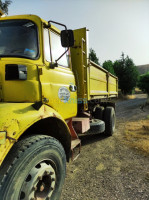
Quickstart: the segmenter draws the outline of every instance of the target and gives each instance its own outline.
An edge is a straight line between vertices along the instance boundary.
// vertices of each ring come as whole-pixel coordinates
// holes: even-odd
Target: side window
[[[50,32],[51,44],[52,60],[54,62],[67,50],[61,46],[61,42],[60,37],[59,35],[53,32]],[[69,56],[67,52],[58,62],[58,64],[63,66],[68,67],[69,65]]]
[[[51,60],[50,47],[49,31],[48,29],[44,29],[44,53],[46,61],[49,61],[50,63]]]

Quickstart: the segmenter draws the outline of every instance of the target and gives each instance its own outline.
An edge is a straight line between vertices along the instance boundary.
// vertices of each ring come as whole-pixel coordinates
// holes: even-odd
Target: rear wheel
[[[97,119],[103,120],[104,107],[100,106],[102,107],[96,107],[94,114],[94,118]]]
[[[116,123],[116,120],[115,111],[113,107],[106,107],[104,111],[104,116],[103,116],[105,124],[105,134],[108,136],[112,136],[114,132]]]
[[[40,136],[32,136],[16,143],[6,158],[0,170],[0,192],[2,200],[41,200],[59,200],[61,192],[65,177],[66,167],[66,159],[64,150],[62,146],[56,139],[46,136]]]

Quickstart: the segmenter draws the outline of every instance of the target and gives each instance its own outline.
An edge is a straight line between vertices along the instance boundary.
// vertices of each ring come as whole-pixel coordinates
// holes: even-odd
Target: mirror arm
[[[69,48],[67,48],[67,49],[59,58],[55,60],[57,64],[57,61],[61,59],[69,50]]]
[[[60,60],[69,50],[69,48],[67,48],[67,49],[56,61],[55,59],[55,63],[51,63],[50,66],[51,69],[55,69],[53,68],[58,67],[58,62],[57,64],[58,60]]]
[[[67,30],[67,26],[63,24],[50,20],[51,21],[48,21],[49,26],[51,23],[55,23],[55,24],[65,27],[65,30]]]
[[[55,69],[53,68],[58,67],[58,63],[57,63],[69,50],[69,46],[66,51],[57,59],[56,58],[55,63],[51,64],[50,67],[50,68]],[[65,27],[65,30],[68,31],[67,26],[63,24],[50,20],[51,21],[48,21],[49,26],[51,26],[51,23],[54,23],[61,26]]]

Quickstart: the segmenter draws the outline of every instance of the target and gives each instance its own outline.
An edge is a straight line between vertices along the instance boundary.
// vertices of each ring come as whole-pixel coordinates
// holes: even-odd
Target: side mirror
[[[62,47],[70,47],[74,46],[74,35],[72,30],[62,30],[61,33],[61,41]]]

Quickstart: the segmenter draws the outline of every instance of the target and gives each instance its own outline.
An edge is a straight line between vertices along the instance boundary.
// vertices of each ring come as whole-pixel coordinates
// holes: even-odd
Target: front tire
[[[41,199],[46,200],[50,199],[51,200],[59,200],[61,192],[65,177],[66,169],[66,158],[64,150],[61,144],[55,139],[51,137],[45,136],[44,135],[40,136],[36,135],[37,136],[32,136],[20,141],[14,145],[12,149],[6,158],[0,169],[0,195],[2,200],[36,200]]]

